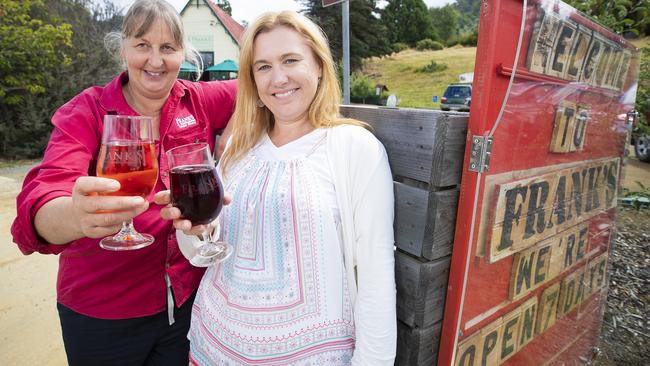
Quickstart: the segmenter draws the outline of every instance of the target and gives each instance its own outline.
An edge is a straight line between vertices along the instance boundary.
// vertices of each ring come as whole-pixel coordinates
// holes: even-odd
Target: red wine
[[[155,156],[155,147],[153,143],[147,142],[114,142],[116,143],[102,144],[100,151],[96,172],[98,177],[102,177],[114,179],[119,181],[121,186],[120,190],[116,192],[102,193],[102,195],[127,196],[139,196],[146,198],[150,193],[154,187],[157,179],[158,171],[158,167],[157,160]]]
[[[171,192],[172,204],[180,209],[182,217],[190,221],[195,225],[206,224],[214,220],[219,214],[223,205],[223,189],[215,168],[207,165],[185,165],[174,167],[171,171]]]

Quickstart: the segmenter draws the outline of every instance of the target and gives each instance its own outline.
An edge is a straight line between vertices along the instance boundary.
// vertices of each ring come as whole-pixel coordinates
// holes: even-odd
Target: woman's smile
[[[297,91],[298,91],[299,88],[293,88],[295,89],[290,89],[286,91],[278,92],[271,94],[275,97],[281,99],[287,99]]]

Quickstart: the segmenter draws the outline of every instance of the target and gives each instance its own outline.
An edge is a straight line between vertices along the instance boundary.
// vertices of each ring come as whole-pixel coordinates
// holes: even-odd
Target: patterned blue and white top
[[[198,365],[349,365],[355,346],[354,320],[343,262],[339,224],[340,220],[325,145],[326,129],[318,129],[278,149],[266,135],[248,155],[233,166],[224,180],[225,191],[232,196],[232,203],[225,207],[221,215],[222,237],[234,246],[234,254],[222,264],[211,267],[204,276],[195,301],[189,338],[191,342],[191,360]]]

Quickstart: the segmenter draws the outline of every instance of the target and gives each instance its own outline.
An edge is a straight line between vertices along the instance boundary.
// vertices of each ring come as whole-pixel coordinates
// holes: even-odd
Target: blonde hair
[[[198,70],[197,75],[197,81],[203,70],[203,63],[199,53],[189,43],[185,41],[185,37],[182,20],[177,12],[169,3],[164,0],[137,0],[132,5],[123,19],[121,32],[110,32],[104,37],[105,48],[118,59],[123,45],[123,40],[129,37],[140,37],[147,32],[156,20],[160,20],[169,27],[174,41],[184,50],[184,59],[197,66]],[[126,67],[122,59],[121,61],[124,68]]]
[[[253,24],[248,27],[243,37],[239,60],[238,88],[235,109],[232,121],[232,139],[221,159],[222,172],[225,174],[228,168],[243,157],[259,140],[265,131],[273,127],[274,120],[271,111],[266,107],[257,107],[259,97],[253,74],[254,43],[258,35],[270,31],[279,26],[287,27],[302,35],[322,69],[322,76],[314,98],[308,110],[308,119],[315,128],[328,127],[344,124],[349,124],[368,127],[365,123],[351,119],[341,118],[338,105],[342,99],[338,80],[331,54],[326,37],[321,29],[309,19],[293,11],[283,11],[281,12],[268,12],[257,18]]]

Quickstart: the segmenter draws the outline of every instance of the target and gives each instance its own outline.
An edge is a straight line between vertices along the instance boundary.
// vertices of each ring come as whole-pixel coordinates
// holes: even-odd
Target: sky
[[[234,19],[241,23],[243,21],[251,22],[259,15],[267,11],[294,10],[298,11],[302,8],[299,2],[292,0],[270,0],[266,1],[256,0],[229,0],[231,5]],[[455,2],[455,0],[423,0],[428,7],[439,7],[449,3]],[[189,0],[166,0],[172,4],[179,12]],[[113,0],[114,3],[120,7],[127,7],[134,2],[131,0]]]

